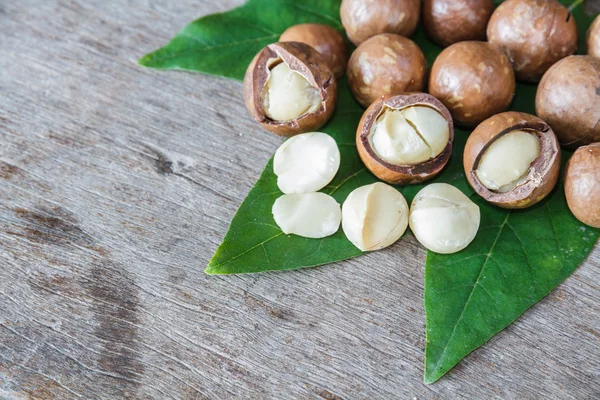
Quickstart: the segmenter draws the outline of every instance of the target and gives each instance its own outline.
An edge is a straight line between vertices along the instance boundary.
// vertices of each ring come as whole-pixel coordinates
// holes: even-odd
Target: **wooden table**
[[[202,271],[227,230],[229,221],[281,140],[262,131],[246,113],[239,82],[197,74],[149,70],[136,66],[137,58],[163,44],[191,19],[238,5],[242,0],[208,1],[94,0],[0,1],[0,399],[274,399],[531,398],[592,399],[600,396],[600,248],[559,288],[434,385],[422,384],[424,351],[423,268],[425,251],[410,237],[390,248],[350,261],[302,271],[243,276],[206,276]]]

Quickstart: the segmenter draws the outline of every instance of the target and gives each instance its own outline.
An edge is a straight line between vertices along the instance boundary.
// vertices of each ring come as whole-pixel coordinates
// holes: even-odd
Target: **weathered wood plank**
[[[248,276],[208,277],[202,271],[228,227],[228,223],[280,140],[261,131],[246,114],[239,83],[204,75],[147,70],[135,66],[136,58],[164,43],[188,21],[203,14],[227,10],[242,0],[157,2],[145,0],[127,1],[24,0],[0,2],[0,243],[0,398],[61,399],[130,399],[321,398],[325,399],[412,398],[596,398],[600,396],[600,250],[598,246],[580,269],[544,301],[474,354],[436,385],[423,386],[424,312],[422,304],[424,251],[411,237],[387,250],[342,263],[309,270]]]

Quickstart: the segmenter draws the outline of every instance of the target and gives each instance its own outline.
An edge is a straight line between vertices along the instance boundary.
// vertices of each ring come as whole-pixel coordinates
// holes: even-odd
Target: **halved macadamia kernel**
[[[515,188],[518,184],[522,183],[524,178],[528,175],[532,162],[540,156],[540,141],[537,135],[532,132],[518,130],[509,133],[493,141],[481,158],[479,165],[476,171],[477,176],[482,184],[491,190],[503,193],[507,192]]]
[[[409,221],[410,227],[417,240],[430,251],[445,254],[455,253],[467,247],[475,237],[478,231],[480,222],[480,212],[479,207],[457,188],[446,183],[436,183],[427,186],[417,193],[411,205]]]
[[[276,121],[290,121],[308,113],[313,113],[321,106],[322,102],[319,96],[318,91],[305,77],[298,72],[291,70],[289,66],[284,62],[281,61],[274,67],[270,69],[269,77],[263,89],[262,102],[265,113],[268,117]]]
[[[348,239],[358,248],[362,251],[372,251],[381,249],[394,243],[405,233],[408,223],[408,205],[403,195],[391,186],[379,182],[374,184],[360,187],[351,192],[342,206],[342,228]]]
[[[398,184],[418,183],[431,178],[441,171],[448,161],[452,151],[453,133],[453,125],[451,116],[447,108],[433,96],[422,93],[410,93],[402,95],[384,96],[370,106],[363,115],[357,131],[357,146],[359,154],[366,167],[379,178],[389,183]]]
[[[332,71],[318,51],[305,43],[293,42],[279,42],[267,46],[258,53],[248,67],[244,79],[244,97],[247,109],[254,119],[265,129],[276,134],[289,137],[300,133],[316,131],[331,118],[335,109],[337,97],[337,83]]]
[[[276,152],[274,158],[274,173],[278,176],[277,184],[281,191],[286,194],[316,192],[329,184],[336,174],[340,165],[340,153],[336,142],[331,136],[320,132],[312,132],[294,136],[283,143]]]
[[[272,208],[272,212],[275,222],[285,234],[293,234],[304,237],[311,238],[323,238],[334,234],[339,228],[341,217],[341,212],[339,203],[332,197],[323,193],[303,193],[301,194],[289,194],[279,197],[275,202]]]
[[[463,160],[466,177],[472,188],[482,197],[489,202],[503,208],[516,209],[529,207],[539,202],[550,193],[558,181],[560,165],[560,152],[558,140],[551,127],[538,117],[520,112],[505,112],[494,116],[482,122],[471,134],[466,142]]]
[[[445,118],[438,112],[431,108],[424,106],[410,106],[402,109],[390,109],[386,107],[374,125],[371,137],[373,148],[381,158],[392,164],[415,165],[436,157],[443,151],[449,140],[449,125]]]

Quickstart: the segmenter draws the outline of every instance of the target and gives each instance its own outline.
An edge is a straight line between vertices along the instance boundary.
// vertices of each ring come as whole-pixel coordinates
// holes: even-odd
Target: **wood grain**
[[[281,139],[262,131],[245,113],[241,83],[197,74],[149,70],[136,66],[137,58],[163,44],[191,19],[238,5],[242,0],[165,2],[145,0],[19,0],[0,3],[0,399],[262,399],[533,398],[590,399],[600,397],[600,248],[558,289],[433,386],[422,384],[424,348],[423,269],[425,251],[410,237],[389,249],[350,261],[308,270],[245,276],[206,276],[202,271],[226,231],[231,218]]]

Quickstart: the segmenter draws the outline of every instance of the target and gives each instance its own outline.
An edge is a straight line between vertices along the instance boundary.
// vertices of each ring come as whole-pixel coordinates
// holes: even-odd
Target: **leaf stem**
[[[568,7],[568,11],[571,12],[577,7],[581,4],[582,4],[584,0],[576,0]]]

